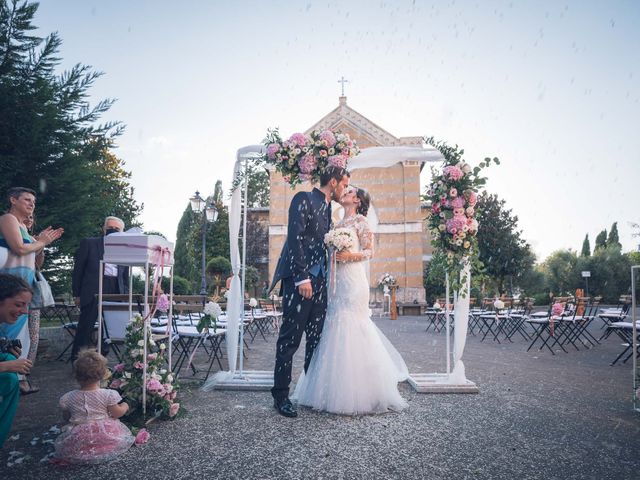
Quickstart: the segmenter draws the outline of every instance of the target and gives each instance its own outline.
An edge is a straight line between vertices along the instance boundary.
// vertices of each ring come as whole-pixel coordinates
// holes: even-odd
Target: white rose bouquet
[[[200,333],[206,329],[213,328],[215,331],[217,318],[222,314],[222,310],[218,303],[212,302],[208,302],[205,306],[203,311],[204,315],[200,319],[196,327],[197,331]]]
[[[354,246],[355,242],[354,234],[352,230],[348,228],[337,228],[331,230],[325,235],[324,240],[325,244],[339,252],[346,250]]]

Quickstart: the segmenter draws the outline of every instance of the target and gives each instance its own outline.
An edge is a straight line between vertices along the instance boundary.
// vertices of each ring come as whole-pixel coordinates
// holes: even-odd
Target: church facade
[[[351,184],[365,189],[370,193],[372,201],[368,217],[376,238],[374,257],[369,264],[369,276],[372,300],[382,300],[381,292],[377,287],[377,281],[383,273],[393,274],[398,282],[398,302],[424,302],[423,274],[424,264],[431,256],[432,251],[425,225],[426,209],[421,204],[420,173],[423,165],[414,161],[405,161],[386,168],[362,168],[351,171]],[[422,137],[395,137],[347,105],[347,97],[341,96],[337,107],[313,125],[307,131],[331,128],[347,133],[355,140],[361,149],[376,146],[422,146]],[[286,236],[289,204],[297,191],[312,189],[309,183],[292,189],[276,171],[270,171],[269,242],[269,277],[272,278]],[[334,203],[335,220],[341,216],[341,209]]]

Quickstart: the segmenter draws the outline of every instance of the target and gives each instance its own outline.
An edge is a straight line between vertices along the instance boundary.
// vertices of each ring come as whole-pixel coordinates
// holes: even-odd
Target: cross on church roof
[[[344,89],[344,84],[349,82],[345,79],[343,75],[339,81],[338,79],[338,83],[341,83],[341,96],[343,97],[345,96]]]

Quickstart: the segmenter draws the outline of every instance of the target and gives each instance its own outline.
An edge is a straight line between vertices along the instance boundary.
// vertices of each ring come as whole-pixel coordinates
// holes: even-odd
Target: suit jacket
[[[324,236],[329,231],[331,223],[331,205],[326,203],[325,194],[315,187],[311,192],[299,192],[293,197],[289,210],[287,237],[276,268],[270,291],[274,288],[278,281],[292,277],[296,283],[314,276],[326,275],[328,269],[327,258],[327,248],[324,242]]]
[[[72,289],[74,297],[79,297],[81,302],[81,307],[94,301],[99,289],[99,262],[103,259],[104,251],[104,236],[87,238],[81,241],[74,257],[74,266],[72,278]],[[128,293],[128,268],[120,266],[118,266],[117,278],[118,288],[118,292],[106,291],[102,292],[106,294],[121,294]]]

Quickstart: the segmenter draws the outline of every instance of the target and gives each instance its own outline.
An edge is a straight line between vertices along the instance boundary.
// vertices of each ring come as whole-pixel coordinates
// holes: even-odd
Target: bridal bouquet
[[[330,230],[325,236],[324,239],[325,244],[331,248],[339,252],[350,248],[354,246],[355,242],[354,234],[352,230],[347,228],[338,228]]]
[[[285,180],[293,187],[304,182],[318,182],[322,172],[330,166],[346,168],[349,159],[360,153],[355,141],[350,138],[348,134],[329,129],[320,131],[313,131],[309,134],[295,133],[287,140],[282,139],[277,129],[267,131],[267,135],[263,142],[267,151],[262,158],[262,162],[274,166],[277,171],[282,174]]]
[[[446,269],[454,290],[459,290],[465,279],[460,278],[466,260],[473,262],[477,259],[477,233],[479,226],[476,216],[477,191],[485,185],[487,179],[480,175],[483,168],[488,167],[492,162],[498,165],[500,160],[487,158],[474,168],[463,160],[464,150],[448,146],[442,142],[435,143],[433,138],[425,138],[425,143],[436,147],[445,158],[441,171],[433,168],[431,185],[423,198],[430,206],[431,210],[427,220],[432,239],[432,244],[437,252],[442,252],[447,259]]]
[[[395,285],[397,282],[394,276],[388,273],[384,273],[380,278],[378,281],[378,286],[388,286]]]

